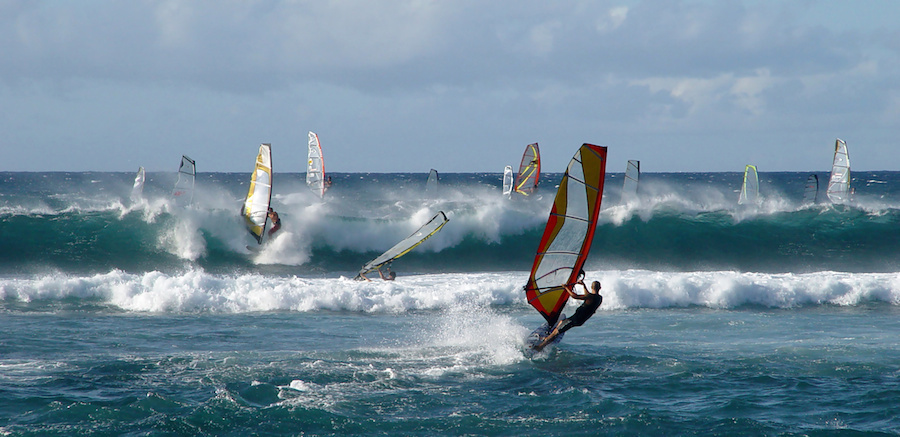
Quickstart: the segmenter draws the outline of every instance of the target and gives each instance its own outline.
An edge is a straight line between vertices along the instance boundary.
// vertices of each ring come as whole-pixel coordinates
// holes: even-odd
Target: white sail
[[[379,256],[365,264],[359,272],[358,277],[367,273],[373,271],[394,260],[404,255],[441,230],[448,220],[443,211],[440,211],[429,221],[412,234],[399,242]]]
[[[254,170],[251,176],[249,190],[242,207],[241,214],[244,218],[247,227],[258,243],[262,243],[268,218],[268,209],[270,205],[273,179],[271,155],[271,144],[262,144],[259,148]]]
[[[636,160],[628,160],[625,175],[625,180],[623,185],[622,200],[623,203],[637,199],[640,176],[640,161]]]
[[[513,171],[511,166],[506,166],[504,170],[503,178],[502,183],[502,192],[503,196],[507,198],[511,198],[514,179]]]
[[[745,170],[744,177],[741,191],[738,204],[758,204],[759,200],[759,186],[757,168],[753,165],[746,165]]]
[[[439,177],[438,173],[435,169],[431,169],[427,178],[425,189],[426,194],[434,194],[437,192],[439,184]]]
[[[310,131],[308,134],[309,139],[308,146],[308,164],[306,178],[307,184],[312,191],[321,197],[324,197],[325,191],[324,159],[322,149],[316,134]]]
[[[142,199],[142,193],[145,181],[145,172],[144,167],[140,166],[135,176],[133,188],[130,196],[132,201],[137,202]]]
[[[818,203],[818,177],[816,174],[812,174],[808,177],[804,191],[803,202],[806,203]]]
[[[176,205],[183,207],[189,206],[192,202],[193,197],[196,171],[195,161],[185,155],[183,155],[179,168],[177,181],[173,190],[173,195],[175,199]]]
[[[831,202],[837,204],[849,203],[850,199],[850,164],[849,155],[846,143],[840,139],[836,139],[832,169],[826,193]]]

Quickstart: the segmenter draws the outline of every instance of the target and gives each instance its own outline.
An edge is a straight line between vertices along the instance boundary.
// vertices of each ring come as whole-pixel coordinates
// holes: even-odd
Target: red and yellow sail
[[[607,147],[583,144],[571,160],[561,181],[542,237],[535,258],[531,273],[525,288],[528,302],[539,311],[551,326],[557,321],[568,299],[568,295],[563,289],[563,284],[574,284],[589,254],[600,209],[603,191],[607,153]]]

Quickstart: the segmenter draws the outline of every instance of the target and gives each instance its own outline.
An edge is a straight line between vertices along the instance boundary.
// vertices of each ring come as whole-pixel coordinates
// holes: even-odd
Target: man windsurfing
[[[571,298],[584,301],[571,318],[564,319],[558,322],[552,332],[539,344],[533,347],[535,351],[540,351],[555,338],[559,335],[574,327],[583,325],[596,311],[602,303],[602,297],[599,293],[601,286],[600,281],[593,281],[591,288],[589,290],[586,286],[582,278],[575,283],[580,285],[585,289],[585,293],[580,295],[574,292],[572,287],[566,284],[562,285],[564,289]],[[578,276],[583,278],[583,272]]]

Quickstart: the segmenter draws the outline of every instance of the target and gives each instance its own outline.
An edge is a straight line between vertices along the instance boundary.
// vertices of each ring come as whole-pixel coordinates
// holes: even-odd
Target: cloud
[[[858,136],[867,141],[866,132],[896,133],[893,121],[898,110],[900,55],[896,28],[836,27],[809,19],[829,11],[813,3],[601,0],[557,3],[534,0],[493,2],[405,0],[372,1],[142,1],[34,2],[0,1],[0,112],[9,115],[0,127],[15,132],[19,140],[92,144],[103,140],[102,132],[138,125],[146,143],[159,144],[184,136],[214,144],[240,140],[304,137],[306,129],[318,130],[333,143],[365,144],[372,136],[397,138],[412,147],[427,143],[439,150],[451,150],[475,137],[483,144],[510,144],[511,150],[536,140],[557,144],[579,144],[587,138],[628,144],[689,135],[691,147],[723,143],[723,138],[751,138],[779,132],[801,132],[804,137]],[[379,158],[365,151],[349,154],[343,162],[361,162],[347,170],[361,170]],[[466,171],[465,152],[439,157]],[[28,120],[52,120],[57,131],[71,127],[68,134],[54,133]],[[503,167],[504,162],[485,163],[486,169]],[[561,164],[571,153],[560,150]]]

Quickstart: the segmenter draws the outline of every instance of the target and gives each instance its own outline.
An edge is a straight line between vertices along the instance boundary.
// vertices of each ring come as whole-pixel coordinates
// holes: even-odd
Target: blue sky
[[[609,146],[609,171],[623,171],[627,159],[641,159],[643,171],[739,171],[752,162],[762,171],[828,170],[835,137],[847,141],[855,170],[900,170],[900,2],[890,1],[498,1],[84,1],[0,1],[0,171],[132,171],[142,164],[150,171],[175,171],[182,153],[196,159],[199,171],[249,171],[260,142],[272,142],[275,172],[304,172],[308,130],[318,133],[324,149],[327,171],[352,172],[502,171],[503,166],[517,163],[526,143],[540,142],[546,171],[561,171],[583,141]]]

